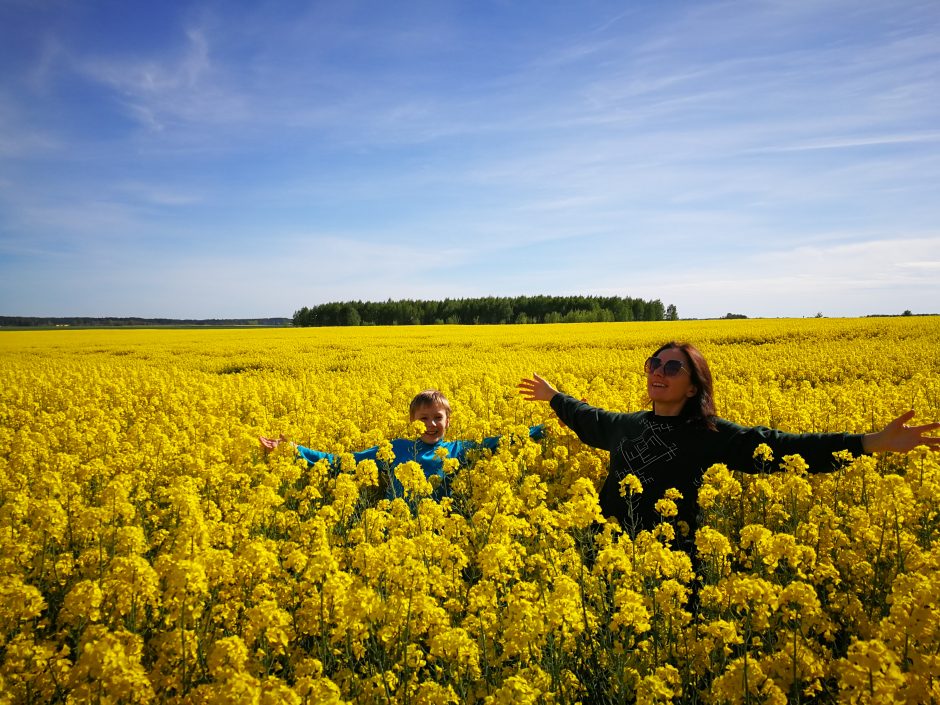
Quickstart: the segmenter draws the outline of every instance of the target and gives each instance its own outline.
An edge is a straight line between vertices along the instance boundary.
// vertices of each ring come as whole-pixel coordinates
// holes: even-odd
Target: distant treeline
[[[420,325],[449,324],[481,324],[639,321],[674,320],[678,318],[676,307],[672,305],[665,307],[659,299],[650,301],[625,297],[547,296],[521,296],[454,299],[446,299],[442,301],[406,300],[379,302],[335,302],[299,309],[293,316],[293,325],[298,326]]]
[[[181,319],[159,318],[117,317],[32,317],[0,316],[0,327],[147,327],[158,326],[181,327],[240,326],[285,326],[291,324],[291,320],[287,318],[227,319]]]

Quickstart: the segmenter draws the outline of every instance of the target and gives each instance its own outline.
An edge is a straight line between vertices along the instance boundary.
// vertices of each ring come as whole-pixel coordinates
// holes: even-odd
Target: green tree
[[[339,312],[338,324],[344,326],[360,326],[362,321],[360,314],[354,306],[350,304],[346,304]]]

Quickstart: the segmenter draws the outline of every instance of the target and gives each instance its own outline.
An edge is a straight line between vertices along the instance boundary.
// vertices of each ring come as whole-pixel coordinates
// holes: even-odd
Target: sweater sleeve
[[[332,465],[336,463],[337,459],[336,455],[303,447],[298,445],[296,448],[298,456],[303,457],[307,462],[311,466],[320,460],[325,459]],[[378,446],[363,450],[353,454],[354,460],[358,463],[366,459],[376,460],[378,450]]]
[[[319,461],[325,459],[332,465],[336,459],[334,455],[329,453],[324,452],[311,449],[298,445],[296,449],[298,456],[303,457],[311,467]]]
[[[838,468],[832,454],[846,449],[854,455],[864,455],[861,434],[834,433],[818,434],[794,434],[764,427],[744,427],[719,418],[718,423],[719,432],[724,440],[724,447],[721,454],[730,468],[747,472],[759,472],[760,468],[753,458],[754,450],[762,443],[768,445],[773,452],[775,466],[787,455],[799,454],[809,466],[809,471],[815,473],[830,472]]]
[[[562,422],[575,432],[581,441],[593,447],[609,450],[612,445],[612,440],[616,436],[622,414],[608,411],[589,405],[559,391],[550,401],[550,406]]]

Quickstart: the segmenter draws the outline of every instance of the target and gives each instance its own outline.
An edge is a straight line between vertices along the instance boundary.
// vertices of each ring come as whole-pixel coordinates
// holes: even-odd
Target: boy
[[[468,452],[480,447],[492,450],[497,448],[500,437],[488,437],[480,443],[461,440],[445,441],[444,436],[449,425],[451,407],[445,396],[439,390],[425,390],[416,395],[409,405],[409,420],[423,422],[425,430],[418,439],[399,438],[391,441],[394,458],[387,466],[388,483],[385,492],[388,499],[403,496],[404,489],[394,473],[395,467],[412,460],[420,465],[429,481],[435,476],[440,479],[433,492],[432,498],[437,500],[450,495],[449,477],[445,471],[440,449],[448,451],[446,457],[456,459],[461,466],[466,465]],[[335,455],[295,445],[297,451],[311,466],[322,459],[327,459],[332,465],[337,459]],[[380,447],[376,446],[353,454],[356,463],[369,459],[375,461],[382,470],[387,465],[378,459]],[[285,438],[272,439],[261,436],[259,439],[264,450],[273,450]],[[529,428],[529,435],[534,440],[540,440],[545,433],[542,425]]]

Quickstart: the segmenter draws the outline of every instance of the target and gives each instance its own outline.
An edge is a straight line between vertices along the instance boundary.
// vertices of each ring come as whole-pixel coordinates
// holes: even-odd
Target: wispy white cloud
[[[916,271],[921,270],[927,270],[929,274],[936,270],[940,270],[940,260],[933,260],[931,261],[916,261],[896,262],[894,266],[903,269],[909,268]]]
[[[185,126],[225,124],[236,122],[246,117],[246,98],[231,84],[227,69],[217,67],[212,61],[208,39],[200,29],[188,29],[185,33],[186,41],[183,49],[174,55],[152,58],[91,56],[80,59],[75,68],[87,78],[110,87],[125,105],[130,115],[148,128],[160,132],[170,123],[183,122]]]
[[[849,315],[895,313],[908,309],[921,313],[940,313],[940,281],[933,266],[911,267],[910,257],[935,257],[940,248],[940,234],[914,238],[880,239],[861,242],[779,248],[749,254],[735,261],[734,266],[712,266],[698,271],[682,270],[674,280],[664,282],[660,289],[665,299],[687,302],[679,314],[695,317],[720,315],[728,311],[754,316],[804,316],[822,310],[827,315]]]
[[[92,247],[96,241],[119,239],[138,232],[145,219],[131,207],[124,203],[103,201],[54,205],[45,200],[31,205],[21,205],[16,209],[15,224],[20,231],[33,233],[34,241],[50,240],[59,243],[69,243],[73,247]]]
[[[873,146],[933,142],[940,142],[940,132],[917,132],[908,134],[879,135],[868,137],[861,137],[834,139],[822,139],[806,143],[753,149],[748,151],[756,153],[791,152],[851,148]]]
[[[142,203],[158,206],[177,207],[197,204],[205,201],[205,196],[197,192],[191,187],[181,188],[168,184],[162,184],[151,182],[129,181],[123,181],[114,187],[115,195],[123,195]]]

